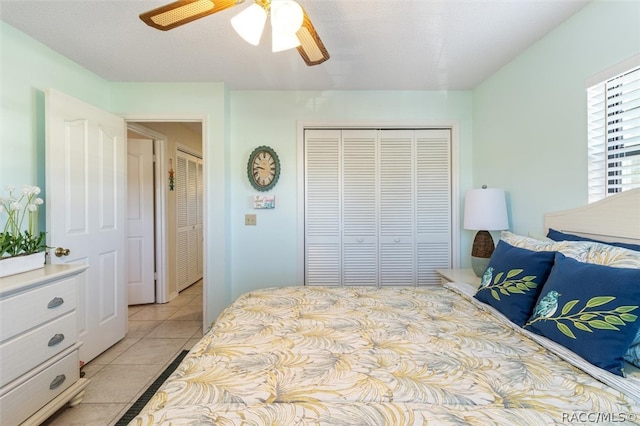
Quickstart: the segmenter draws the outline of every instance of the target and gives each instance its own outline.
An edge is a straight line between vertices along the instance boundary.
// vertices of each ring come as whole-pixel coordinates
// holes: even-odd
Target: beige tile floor
[[[202,280],[179,293],[178,297],[166,304],[157,304],[130,306],[128,332],[125,338],[84,366],[83,370],[90,381],[82,401],[78,406],[61,409],[43,424],[54,426],[89,425],[104,426],[113,425],[176,356],[182,349],[189,349],[202,337]]]

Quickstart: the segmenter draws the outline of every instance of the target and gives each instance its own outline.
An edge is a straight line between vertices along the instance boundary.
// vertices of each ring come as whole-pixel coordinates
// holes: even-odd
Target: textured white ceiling
[[[140,13],[170,2],[161,0],[0,0],[0,19],[83,66],[108,81],[183,82],[225,82],[231,90],[463,90],[473,88],[584,6],[588,0],[298,0],[307,12],[331,56],[324,64],[312,67],[306,66],[295,49],[271,54],[269,31],[265,31],[261,45],[257,47],[249,45],[236,34],[229,23],[230,18],[248,6],[251,1],[166,32],[150,28],[137,17]]]

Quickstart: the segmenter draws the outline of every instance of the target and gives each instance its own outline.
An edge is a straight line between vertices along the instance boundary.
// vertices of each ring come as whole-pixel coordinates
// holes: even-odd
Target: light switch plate
[[[245,214],[245,225],[248,226],[256,226],[257,221],[257,217],[256,214]]]

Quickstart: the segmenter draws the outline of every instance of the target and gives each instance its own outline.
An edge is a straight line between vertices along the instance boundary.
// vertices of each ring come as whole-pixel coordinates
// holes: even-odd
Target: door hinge
[[[154,273],[153,279],[157,281],[158,279],[158,274],[159,273],[155,272]]]
[[[154,163],[157,162],[157,155],[155,154],[152,155],[152,160]]]

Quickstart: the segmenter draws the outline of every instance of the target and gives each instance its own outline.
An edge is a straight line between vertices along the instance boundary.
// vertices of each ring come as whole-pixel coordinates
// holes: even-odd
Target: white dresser
[[[71,405],[79,404],[89,380],[80,378],[78,350],[81,344],[77,339],[78,329],[76,312],[80,274],[86,269],[86,265],[47,265],[43,268],[11,276],[0,278],[0,425],[7,426],[21,424],[38,425],[69,401]]]

